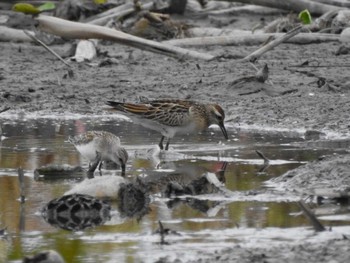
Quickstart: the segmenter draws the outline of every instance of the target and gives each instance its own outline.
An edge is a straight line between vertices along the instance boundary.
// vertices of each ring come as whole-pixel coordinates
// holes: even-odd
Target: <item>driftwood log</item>
[[[245,45],[249,46],[254,45],[259,45],[265,43],[270,39],[274,39],[283,35],[283,33],[268,33],[250,34],[242,33],[242,34],[223,36],[216,36],[198,37],[178,39],[169,40],[162,42],[168,44],[182,47],[201,46],[226,45],[238,46],[241,45]],[[306,44],[326,42],[340,42],[340,36],[333,34],[311,33],[300,33],[285,41],[287,43],[302,44]]]
[[[337,6],[342,7],[350,8],[350,2],[346,0],[312,0],[313,2],[317,2],[325,4]]]
[[[308,9],[311,14],[314,15],[321,15],[329,11],[333,10],[337,10],[341,9],[341,7],[332,5],[315,2],[308,0],[282,0],[284,1],[278,0],[219,0],[217,1],[238,2],[246,4],[251,4],[264,6],[269,7],[292,11],[299,13],[303,10]]]
[[[153,52],[162,54],[180,59],[187,58],[206,60],[211,60],[215,57],[206,53],[202,53],[153,41],[144,39],[116,30],[105,27],[75,22],[44,15],[39,15],[36,19],[39,24],[39,28],[45,32],[67,38],[80,39],[101,39],[113,41],[122,44]]]
[[[111,9],[106,11],[99,14],[93,19],[87,22],[88,24],[99,25],[105,25],[111,20],[117,20],[134,12],[135,12],[134,4],[130,3],[127,3],[120,6]],[[150,10],[153,6],[153,2],[143,4],[142,9],[145,10]]]
[[[31,42],[32,40],[29,36],[24,33],[23,30],[22,30],[11,28],[4,26],[0,26],[0,42],[14,41],[15,42]],[[34,34],[32,31],[31,34]]]

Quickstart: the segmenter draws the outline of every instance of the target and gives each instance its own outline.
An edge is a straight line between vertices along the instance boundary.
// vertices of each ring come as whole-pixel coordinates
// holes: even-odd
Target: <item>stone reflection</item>
[[[149,195],[147,191],[148,190],[147,186],[140,181],[135,183],[122,184],[118,193],[118,209],[120,213],[121,217],[135,218],[139,221],[142,217],[150,212],[149,203],[150,205],[150,199]]]
[[[53,226],[72,231],[77,231],[95,227],[103,224],[110,219],[111,206],[107,203],[91,196],[76,194],[71,195],[67,195],[52,200],[42,208],[42,215],[46,222]]]
[[[74,231],[82,230],[104,224],[111,219],[111,207],[107,202],[101,200],[106,198],[117,200],[117,216],[121,218],[134,218],[140,221],[144,216],[150,212],[151,195],[159,194],[164,197],[170,198],[167,204],[169,208],[176,207],[176,204],[185,202],[190,207],[207,214],[211,207],[208,201],[197,200],[193,198],[179,199],[178,196],[183,195],[193,195],[217,193],[219,189],[209,178],[208,173],[201,174],[202,176],[193,178],[184,173],[176,172],[159,176],[148,176],[144,178],[139,177],[126,179],[120,176],[110,176],[87,179],[76,185],[62,197],[51,200],[42,210],[42,215],[47,222],[52,225],[64,229]],[[224,174],[227,164],[223,163],[217,174],[213,175],[219,180],[224,181]],[[216,206],[213,202],[212,205]]]

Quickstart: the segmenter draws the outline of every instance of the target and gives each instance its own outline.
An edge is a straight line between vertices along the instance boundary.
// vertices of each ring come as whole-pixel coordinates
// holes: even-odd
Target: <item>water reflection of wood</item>
[[[22,168],[19,168],[18,171],[19,188],[20,190],[20,202],[23,203],[25,202],[25,192],[24,177],[24,173]]]
[[[99,201],[96,197],[103,198],[116,199],[118,203],[118,211],[120,217],[135,218],[139,220],[150,211],[149,207],[151,200],[150,195],[159,194],[169,198],[181,195],[192,195],[216,193],[222,191],[223,186],[218,177],[222,180],[227,164],[223,163],[222,168],[217,172],[218,176],[211,173],[205,173],[199,178],[189,180],[184,174],[178,173],[173,173],[162,176],[152,176],[144,178],[139,177],[128,179],[118,176],[107,176],[87,179],[76,185],[62,197],[50,201],[42,210],[42,215],[47,222],[53,225],[69,230],[80,230],[88,227],[92,227],[110,220],[105,217],[97,221],[95,216],[101,217],[101,211],[104,207],[103,201]],[[205,201],[192,199],[191,203],[193,208],[205,213],[210,209]],[[168,208],[174,207],[174,204],[179,202],[178,198],[176,202],[168,201]]]
[[[37,180],[49,180],[66,179],[79,178],[84,177],[83,173],[84,171],[82,167],[80,166],[73,166],[66,164],[61,165],[59,164],[50,164],[48,165],[42,166],[34,170],[34,179]]]
[[[57,252],[53,250],[49,250],[47,251],[42,251],[32,256],[27,256],[23,259],[23,263],[63,263],[65,262],[61,255]]]

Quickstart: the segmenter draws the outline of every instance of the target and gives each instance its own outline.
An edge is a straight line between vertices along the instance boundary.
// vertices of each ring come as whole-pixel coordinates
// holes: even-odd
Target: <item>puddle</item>
[[[327,143],[315,144],[306,144],[302,138],[287,135],[250,133],[245,131],[230,133],[228,141],[224,141],[219,129],[211,129],[198,136],[175,137],[172,141],[170,151],[158,158],[147,156],[147,150],[154,148],[159,141],[160,135],[124,120],[105,118],[94,119],[70,119],[62,120],[48,119],[14,120],[4,119],[0,121],[4,137],[0,143],[0,229],[7,226],[9,246],[7,250],[9,262],[18,262],[24,256],[46,249],[54,249],[60,252],[67,262],[114,262],[117,257],[119,262],[153,262],[162,257],[175,258],[181,256],[182,250],[193,250],[185,260],[195,259],[196,253],[202,251],[213,251],[231,246],[232,243],[247,246],[252,242],[297,242],[296,233],[300,239],[314,235],[313,231],[300,229],[310,229],[308,220],[301,214],[298,205],[286,196],[278,199],[271,196],[247,196],[242,193],[263,188],[266,180],[280,175],[303,164],[326,154],[342,153],[347,150],[341,146],[349,144],[340,143],[327,148]],[[150,211],[139,220],[122,216],[118,211],[118,204],[111,201],[112,211],[111,219],[98,227],[72,232],[54,227],[46,222],[38,212],[48,201],[61,196],[84,178],[74,177],[70,179],[50,180],[34,180],[34,169],[49,164],[66,164],[88,168],[88,163],[67,140],[68,136],[79,134],[89,130],[105,130],[120,136],[122,143],[131,155],[127,165],[127,175],[162,176],[176,172],[187,178],[199,178],[206,172],[218,172],[226,161],[225,187],[238,195],[227,199],[221,196],[208,194],[196,198],[185,196],[174,200],[153,196],[150,202]],[[320,219],[326,224],[346,228],[349,224],[349,209],[344,209],[337,215],[323,215]],[[19,192],[17,173],[18,166],[23,168],[25,173],[25,188],[27,201],[23,206],[18,202]],[[165,237],[169,245],[160,245],[160,235],[153,233],[159,228],[158,220],[162,220],[163,225],[179,234]],[[262,159],[255,153],[257,149],[272,161],[266,168]],[[103,176],[113,176],[121,171],[102,170]]]

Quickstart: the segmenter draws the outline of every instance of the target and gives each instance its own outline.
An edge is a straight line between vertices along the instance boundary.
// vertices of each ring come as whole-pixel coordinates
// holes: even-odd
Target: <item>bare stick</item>
[[[158,221],[159,225],[159,230],[161,238],[160,244],[166,244],[165,239],[165,230],[163,225],[160,220]]]
[[[2,113],[7,111],[11,108],[10,107],[6,107],[2,109],[1,108],[0,113]]]
[[[18,177],[19,181],[20,195],[20,202],[23,203],[25,202],[25,191],[24,187],[25,189],[24,180],[24,173],[22,168],[18,168]]]
[[[317,218],[310,210],[305,204],[303,201],[299,201],[298,204],[301,209],[306,217],[309,219],[314,228],[317,232],[323,231],[327,230],[325,228]]]
[[[41,45],[42,46],[48,51],[61,61],[61,62],[65,64],[66,66],[71,67],[70,64],[69,64],[64,60],[55,52],[44,43],[33,35],[28,32],[27,30],[23,30],[23,32],[27,35],[35,42]]]
[[[334,6],[345,7],[350,8],[350,2],[346,0],[311,0],[314,2],[318,2],[324,4],[332,5]]]
[[[268,68],[266,63],[263,68],[259,69],[253,64],[251,63],[256,71],[257,71],[255,75],[246,76],[240,77],[232,81],[231,84],[232,86],[236,85],[240,83],[247,82],[252,82],[257,81],[255,82],[266,83],[264,82],[268,80]],[[270,80],[270,83],[273,87],[273,84]]]
[[[269,164],[270,160],[261,152],[262,151],[256,150],[256,152],[260,158],[262,158],[264,160],[264,164]]]
[[[268,51],[272,49],[288,39],[296,35],[301,31],[303,27],[301,26],[299,26],[283,35],[280,37],[272,41],[266,45],[247,56],[243,59],[243,61],[247,61],[254,62],[261,56]]]
[[[103,13],[98,14],[95,19],[88,22],[87,21],[88,24],[101,25],[101,26],[107,24],[107,22],[113,19],[114,21],[119,20],[123,17],[135,12],[135,9],[131,3],[127,3],[125,4],[109,10]],[[142,7],[143,10],[148,10],[152,8],[153,6],[153,2],[149,2],[151,3],[145,3]]]

